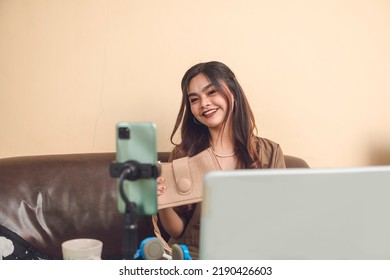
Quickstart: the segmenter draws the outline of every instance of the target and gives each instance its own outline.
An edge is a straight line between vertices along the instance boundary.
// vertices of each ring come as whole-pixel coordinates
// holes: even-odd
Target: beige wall
[[[45,154],[102,152],[115,150],[114,126],[119,120],[156,122],[158,129],[158,147],[160,151],[170,149],[169,136],[175,120],[180,101],[180,80],[185,70],[195,63],[211,60],[222,60],[233,69],[245,90],[254,110],[261,135],[280,143],[285,153],[302,157],[313,167],[333,167],[390,164],[390,51],[390,2],[386,0],[275,1],[255,0],[223,0],[213,1],[153,0],[147,1],[89,0],[0,0],[0,157]]]

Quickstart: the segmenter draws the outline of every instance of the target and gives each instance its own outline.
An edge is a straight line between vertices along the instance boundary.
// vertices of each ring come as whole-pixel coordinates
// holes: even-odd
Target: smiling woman
[[[198,154],[208,148],[212,149],[222,170],[256,168],[286,168],[282,150],[277,143],[258,136],[254,116],[243,90],[237,80],[235,75],[227,65],[217,61],[196,64],[185,73],[182,79],[182,102],[171,137],[171,141],[174,147],[169,160]],[[188,246],[193,260],[198,258],[200,216],[200,204],[193,204],[178,207],[161,209],[158,214],[162,225],[170,236],[169,245],[178,244],[184,244]],[[164,196],[164,178],[159,177],[158,182],[158,196]],[[181,143],[175,143],[173,139],[180,127]]]
[[[214,86],[205,75],[201,73],[193,78],[190,83],[188,87],[188,96],[190,104],[191,111],[196,119],[202,124],[208,127],[210,131],[214,131],[218,132],[221,128],[221,124],[222,125],[229,115],[230,107],[228,103],[232,103],[231,101],[232,97],[230,93],[228,96],[230,98],[225,98],[225,95]]]

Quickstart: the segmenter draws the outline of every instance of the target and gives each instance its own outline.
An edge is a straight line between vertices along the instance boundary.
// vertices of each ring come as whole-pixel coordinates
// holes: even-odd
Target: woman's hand
[[[164,178],[160,176],[160,177],[157,178],[157,196],[159,196],[163,194],[166,189],[166,187],[164,184],[163,186]]]
[[[160,220],[162,224],[162,225],[168,234],[172,237],[177,238],[182,235],[182,234],[184,230],[184,222],[174,210],[173,208],[169,207],[170,208],[166,208],[158,210]],[[161,176],[157,178],[157,196],[161,196],[165,191],[167,188],[164,184],[165,179]]]

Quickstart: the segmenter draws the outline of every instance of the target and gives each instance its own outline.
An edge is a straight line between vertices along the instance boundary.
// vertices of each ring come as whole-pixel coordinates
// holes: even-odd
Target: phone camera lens
[[[122,139],[130,139],[130,129],[126,127],[121,127],[123,128],[119,128],[119,138]]]

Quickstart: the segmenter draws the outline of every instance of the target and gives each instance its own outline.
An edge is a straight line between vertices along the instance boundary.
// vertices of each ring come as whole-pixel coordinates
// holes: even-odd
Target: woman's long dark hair
[[[187,156],[192,156],[206,149],[210,146],[210,136],[208,128],[204,125],[195,123],[195,118],[191,111],[188,95],[188,87],[192,78],[201,73],[205,75],[216,88],[219,92],[223,93],[228,104],[228,110],[225,122],[229,114],[232,114],[232,127],[234,138],[235,151],[239,164],[238,168],[261,168],[259,156],[259,142],[256,136],[257,129],[255,123],[254,116],[244,93],[233,72],[223,63],[216,61],[201,63],[195,65],[188,70],[183,77],[181,82],[182,96],[182,102],[174,128],[170,139],[172,144],[175,145],[171,159]],[[177,144],[173,139],[180,126],[181,130],[181,143]],[[231,100],[223,85],[225,85],[234,97],[234,106],[231,112]]]

